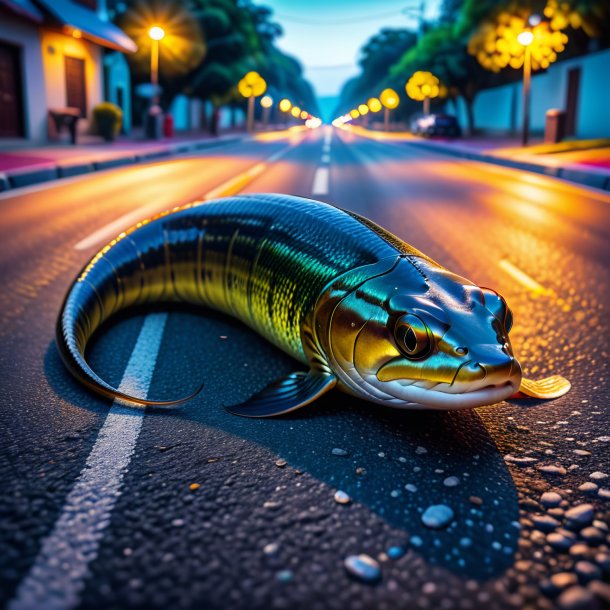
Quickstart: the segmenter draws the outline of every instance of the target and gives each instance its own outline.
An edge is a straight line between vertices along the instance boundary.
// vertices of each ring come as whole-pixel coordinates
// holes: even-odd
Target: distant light
[[[533,13],[528,19],[528,24],[533,27],[534,27],[540,24],[542,20],[541,16],[539,14]]]
[[[269,96],[267,95],[262,97],[260,103],[263,108],[270,108],[273,104],[273,99]]]
[[[367,105],[365,104],[361,104],[358,106],[358,110],[361,116],[362,115],[366,115],[369,111],[369,109]]]
[[[304,120],[308,118],[309,114],[307,111],[303,110],[300,114],[300,118]]]
[[[524,46],[528,46],[532,43],[534,39],[534,34],[530,31],[522,31],[517,37],[518,42],[522,45]]]
[[[153,40],[158,41],[162,40],[165,36],[165,32],[164,29],[159,26],[153,26],[149,29],[148,33],[149,37]]]
[[[399,105],[400,99],[397,93],[392,89],[388,88],[383,91],[380,95],[380,99],[382,103],[386,108],[391,109],[395,109]]]
[[[300,115],[301,111],[300,107],[296,106],[294,106],[291,111],[292,116],[296,118],[298,118]]]
[[[368,105],[369,110],[374,113],[378,112],[382,109],[382,105],[378,98],[370,98],[367,103]]]
[[[279,107],[282,112],[287,112],[291,109],[292,105],[292,103],[287,99],[285,98],[280,101],[279,106]]]
[[[82,34],[81,30],[77,29],[73,29],[75,30],[72,30],[72,35],[75,39],[79,39],[82,38]]]
[[[356,109],[354,109],[350,111],[350,114],[353,119],[357,119],[360,115],[360,112]]]

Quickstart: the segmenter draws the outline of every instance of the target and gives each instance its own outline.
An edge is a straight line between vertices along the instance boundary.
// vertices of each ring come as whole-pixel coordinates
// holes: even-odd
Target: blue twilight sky
[[[319,97],[336,96],[344,82],[358,72],[357,64],[358,50],[365,41],[383,27],[408,27],[417,29],[418,13],[422,0],[255,0],[259,4],[267,5],[274,10],[275,18],[284,28],[284,35],[278,41],[278,46],[296,57],[303,63],[306,76],[314,86]],[[423,0],[426,19],[433,19],[442,0]],[[404,9],[409,9],[409,14],[404,13]]]

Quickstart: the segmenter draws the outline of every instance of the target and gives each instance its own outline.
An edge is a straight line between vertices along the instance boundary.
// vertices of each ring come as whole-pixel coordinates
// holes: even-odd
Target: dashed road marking
[[[312,189],[312,195],[328,195],[329,189],[329,167],[318,167],[315,174]]]
[[[501,259],[498,264],[503,270],[533,293],[537,295],[554,295],[553,291],[546,288],[539,283],[515,265],[506,259]]]
[[[108,242],[126,229],[133,226],[138,222],[160,211],[159,204],[143,206],[118,218],[97,230],[87,237],[75,244],[74,248],[78,250],[85,250]],[[239,192],[250,182],[268,168],[269,164],[273,163],[285,155],[295,145],[292,144],[273,154],[264,161],[233,177],[206,193],[201,199],[205,201],[216,198],[230,196]]]
[[[67,497],[63,508],[51,532],[42,542],[41,548],[29,572],[21,582],[14,597],[8,605],[8,610],[72,610],[79,605],[89,571],[89,566],[97,557],[100,543],[110,522],[111,514],[122,491],[123,478],[130,463],[141,428],[145,410],[126,406],[121,401],[115,400],[106,418],[84,467]],[[167,318],[167,313],[153,313],[146,317],[118,389],[127,394],[146,396],[150,386]]]

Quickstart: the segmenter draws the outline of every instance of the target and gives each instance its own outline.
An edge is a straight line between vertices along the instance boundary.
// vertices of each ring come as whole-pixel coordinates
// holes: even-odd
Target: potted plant
[[[113,141],[120,131],[122,123],[122,110],[115,104],[108,102],[103,102],[94,107],[93,112],[93,117],[99,134],[107,141]]]

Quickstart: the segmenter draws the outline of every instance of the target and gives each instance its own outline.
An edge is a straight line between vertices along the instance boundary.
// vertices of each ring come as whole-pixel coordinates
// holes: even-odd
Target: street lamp
[[[379,112],[382,108],[382,105],[378,98],[370,98],[367,103],[370,112],[375,113]]]
[[[522,92],[523,114],[522,145],[527,146],[529,138],[529,126],[531,78],[531,45],[534,39],[533,33],[529,30],[525,30],[518,34],[517,39],[520,44],[524,47],[525,52],[523,66],[523,90]]]
[[[266,95],[261,98],[260,103],[263,110],[263,123],[266,128],[269,121],[270,111],[273,104],[273,99],[270,95]]]
[[[151,83],[153,86],[153,90],[152,105],[156,105],[158,102],[158,85],[159,63],[159,43],[165,36],[165,32],[162,27],[155,25],[148,30],[148,35],[152,42],[151,49]]]
[[[291,110],[291,113],[294,118],[299,118],[301,112],[301,108],[297,106],[293,106]]]
[[[398,107],[400,100],[398,95],[392,88],[388,88],[383,90],[379,98],[381,102],[385,108],[384,113],[384,130],[389,132],[389,115],[390,111]]]
[[[238,90],[241,95],[248,99],[247,122],[247,128],[249,132],[254,132],[254,104],[255,98],[264,94],[267,87],[266,82],[256,71],[250,71],[238,82]]]
[[[439,79],[430,72],[422,71],[416,71],[409,79],[405,86],[406,93],[412,99],[418,101],[423,101],[423,114],[427,116],[430,112],[430,100],[435,98],[441,95],[441,85]]]

